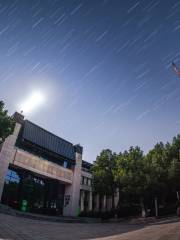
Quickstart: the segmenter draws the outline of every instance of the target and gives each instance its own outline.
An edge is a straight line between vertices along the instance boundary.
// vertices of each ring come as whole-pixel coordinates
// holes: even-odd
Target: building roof
[[[22,134],[22,138],[36,145],[61,156],[67,158],[71,160],[75,160],[75,150],[73,144],[53,134],[42,128],[27,120],[25,120],[24,123]]]
[[[82,162],[82,166],[83,168],[92,169],[90,168],[94,165],[91,163],[83,160]]]

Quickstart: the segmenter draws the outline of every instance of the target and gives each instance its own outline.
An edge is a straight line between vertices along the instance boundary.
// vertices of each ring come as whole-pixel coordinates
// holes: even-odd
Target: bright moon
[[[45,97],[41,92],[37,91],[35,92],[33,92],[25,101],[20,107],[20,110],[24,112],[22,113],[29,113],[33,111],[42,105],[45,101]]]

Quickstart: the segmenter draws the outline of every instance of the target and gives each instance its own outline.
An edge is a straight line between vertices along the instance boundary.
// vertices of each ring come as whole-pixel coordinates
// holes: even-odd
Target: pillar
[[[80,212],[80,208],[79,204],[80,200],[80,186],[81,176],[82,158],[82,153],[83,149],[80,145],[76,145],[74,146],[75,154],[75,166],[73,172],[73,179],[72,184],[68,185],[65,186],[65,202],[63,210],[63,215],[66,216],[78,216],[79,212]]]
[[[10,163],[13,163],[14,157],[16,152],[15,145],[17,138],[18,135],[21,127],[21,124],[17,123],[16,122],[14,131],[12,135],[8,136],[2,145],[1,151],[0,154],[0,202],[1,202],[4,185],[5,179],[8,169]]]
[[[89,192],[88,206],[88,211],[92,211],[92,191]]]
[[[112,208],[112,197],[108,197],[107,200],[107,209],[109,212]]]
[[[96,195],[95,198],[95,211],[98,212],[99,210],[99,195]]]
[[[81,209],[79,210],[84,211],[84,199],[85,195],[83,190],[81,190],[81,197],[80,195],[81,199],[80,203],[81,205]]]
[[[102,210],[105,211],[107,210],[107,202],[106,195],[103,196]]]

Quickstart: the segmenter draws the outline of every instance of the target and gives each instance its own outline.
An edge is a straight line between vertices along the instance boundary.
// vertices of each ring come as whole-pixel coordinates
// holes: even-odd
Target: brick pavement
[[[180,240],[180,219],[176,217],[162,220],[156,223],[149,224],[125,223],[94,223],[90,224],[72,223],[64,223],[52,222],[33,220],[25,218],[12,216],[4,214],[0,214],[0,240],[71,240],[75,240],[84,239],[88,240],[92,239],[101,240],[131,240],[129,239],[138,240]]]

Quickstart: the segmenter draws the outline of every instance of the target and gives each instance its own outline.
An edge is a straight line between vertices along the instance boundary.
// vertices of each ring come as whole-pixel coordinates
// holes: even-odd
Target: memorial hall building
[[[43,214],[71,216],[76,216],[82,211],[89,211],[98,207],[98,202],[97,197],[92,195],[92,179],[91,168],[92,164],[84,161],[82,157],[83,153],[83,148],[79,144],[75,145],[49,132],[24,118],[22,114],[16,112],[13,117],[16,123],[13,134],[7,137],[5,141],[0,146],[0,197],[1,203],[19,210],[33,212]]]

